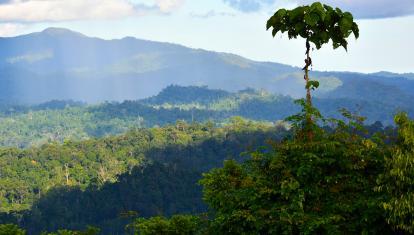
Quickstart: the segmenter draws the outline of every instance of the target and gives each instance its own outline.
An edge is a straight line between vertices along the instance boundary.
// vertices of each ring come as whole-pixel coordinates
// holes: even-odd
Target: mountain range
[[[22,103],[31,104],[45,102],[51,100],[73,100],[94,103],[109,101],[135,100],[152,96],[158,93],[164,88],[172,84],[184,86],[207,86],[213,89],[221,89],[232,92],[249,88],[266,90],[270,92],[297,98],[303,95],[303,76],[300,68],[277,63],[253,61],[233,54],[215,52],[190,48],[174,44],[142,40],[130,37],[112,40],[106,40],[90,37],[64,28],[49,28],[43,31],[15,37],[0,38],[0,86],[3,91],[0,95],[0,100],[5,103]],[[392,104],[397,109],[403,109],[414,97],[412,93],[414,86],[414,74],[398,74],[383,72],[368,74],[345,72],[323,72],[313,71],[311,76],[321,82],[321,87],[315,95],[322,99],[346,99]]]

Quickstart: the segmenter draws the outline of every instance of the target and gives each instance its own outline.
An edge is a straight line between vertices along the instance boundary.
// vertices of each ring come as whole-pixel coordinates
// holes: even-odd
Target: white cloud
[[[180,7],[184,4],[185,0],[155,0],[156,4],[163,13],[168,13]]]
[[[134,13],[134,6],[130,3],[126,1],[112,0],[69,0],[71,1],[63,0],[31,0],[27,1],[19,0],[13,0],[15,1],[0,5],[0,20],[5,21],[37,22],[44,21],[62,21],[84,19],[107,19],[123,17],[131,15]]]
[[[7,37],[14,36],[18,35],[28,27],[22,24],[6,23],[3,24],[0,24],[0,37]]]
[[[140,4],[135,1],[129,0],[18,0],[2,1],[0,0],[0,21],[7,22],[33,22],[62,21],[98,19],[114,19],[145,14],[149,12],[168,13],[184,4],[184,0],[155,0],[152,5]]]

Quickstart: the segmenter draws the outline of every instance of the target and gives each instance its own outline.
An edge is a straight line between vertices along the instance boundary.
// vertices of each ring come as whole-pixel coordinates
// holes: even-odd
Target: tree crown
[[[318,50],[325,44],[332,40],[334,50],[341,46],[347,50],[348,43],[346,39],[353,33],[357,39],[359,36],[359,30],[358,25],[354,22],[353,15],[349,12],[343,12],[341,9],[322,4],[320,2],[316,2],[311,5],[304,6],[300,6],[292,10],[280,9],[267,21],[267,30],[272,29],[273,38],[279,32],[283,33],[287,32],[289,39],[296,38],[299,36],[314,44]]]

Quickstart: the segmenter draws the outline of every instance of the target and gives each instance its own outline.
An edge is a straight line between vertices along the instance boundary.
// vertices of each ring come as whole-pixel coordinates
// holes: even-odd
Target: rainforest
[[[412,64],[407,64],[414,52],[405,37],[399,29],[414,22],[414,3],[405,0],[379,2],[367,0],[369,7],[361,2],[343,1],[306,1],[218,0],[213,3],[178,0],[135,1],[123,0],[100,1],[0,0],[0,169],[0,235],[116,235],[293,234],[414,234],[414,76]],[[391,31],[395,38],[379,37],[376,32]],[[398,56],[388,51],[391,43]]]

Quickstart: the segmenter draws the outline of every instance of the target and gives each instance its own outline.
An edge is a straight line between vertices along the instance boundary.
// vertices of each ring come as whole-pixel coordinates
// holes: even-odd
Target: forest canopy
[[[247,89],[237,92],[229,92],[201,87],[169,86],[156,96],[136,101],[114,102],[92,105],[70,101],[56,101],[34,106],[4,106],[0,111],[0,203],[0,235],[22,235],[26,234],[59,235],[134,234],[140,235],[261,234],[414,234],[414,121],[410,117],[413,108],[406,104],[407,112],[396,112],[396,107],[410,98],[407,94],[394,97],[384,96],[383,90],[392,87],[379,85],[371,94],[370,89],[351,79],[345,83],[336,77],[324,78],[333,81],[337,94],[364,91],[362,95],[336,98],[323,93],[317,93],[322,83],[311,78],[312,60],[310,56],[311,44],[318,49],[331,41],[334,49],[341,47],[348,49],[348,38],[352,34],[358,39],[359,29],[351,13],[316,2],[290,10],[280,9],[267,21],[267,29],[272,28],[273,37],[279,32],[288,34],[289,39],[305,38],[306,56],[303,72],[305,98],[294,100],[290,97],[270,94],[264,90]],[[348,108],[363,102],[369,117]]]

